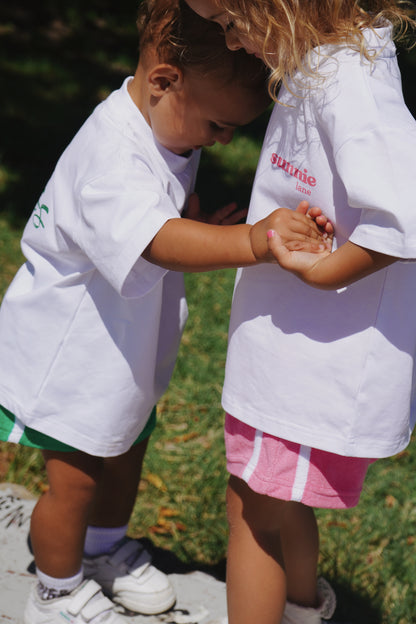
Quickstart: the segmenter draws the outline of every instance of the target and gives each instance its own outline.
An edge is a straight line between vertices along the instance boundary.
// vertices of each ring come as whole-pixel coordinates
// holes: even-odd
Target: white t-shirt
[[[231,314],[223,405],[230,414],[256,428],[288,440],[347,456],[382,457],[394,454],[407,446],[415,420],[414,406],[416,331],[416,263],[400,261],[339,291],[325,291],[312,288],[276,265],[263,265],[238,270]],[[416,198],[414,184],[416,177],[416,124],[403,101],[399,71],[389,27],[367,34],[371,46],[380,53],[373,66],[361,59],[358,53],[341,46],[323,48],[319,71],[327,76],[322,86],[304,90],[302,99],[282,89],[278,99],[288,106],[276,104],[271,116],[256,175],[248,219],[252,224],[280,206],[294,209],[303,198],[320,207],[334,223],[336,235],[335,247],[349,240],[364,247],[404,259],[416,259]]]
[[[187,313],[182,274],[165,270],[144,260],[140,255],[164,223],[171,218],[178,218],[193,187],[200,155],[197,151],[188,158],[175,155],[156,143],[150,128],[128,94],[128,77],[120,90],[113,92],[90,116],[62,155],[24,231],[22,245],[27,262],[20,268],[3,301],[0,311],[0,403],[16,415],[18,421],[90,454],[101,456],[115,456],[127,451],[145,425],[153,407],[166,388],[170,379]]]

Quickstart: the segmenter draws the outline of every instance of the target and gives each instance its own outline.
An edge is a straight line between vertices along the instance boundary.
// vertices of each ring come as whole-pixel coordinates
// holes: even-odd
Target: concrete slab
[[[25,489],[13,484],[0,484],[0,624],[21,624],[26,598],[35,579],[33,558],[27,543],[31,513],[36,502]],[[168,572],[177,594],[177,602],[174,609],[167,613],[157,616],[146,616],[122,612],[126,624],[224,624],[226,615],[225,583],[205,572],[196,570],[190,571],[169,554],[155,549],[154,560],[158,566]]]

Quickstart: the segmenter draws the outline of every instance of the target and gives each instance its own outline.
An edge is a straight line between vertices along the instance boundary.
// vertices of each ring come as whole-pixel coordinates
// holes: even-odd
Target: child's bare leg
[[[148,438],[131,447],[126,453],[116,457],[103,458],[103,469],[96,497],[89,520],[89,525],[100,527],[120,527],[128,523],[135,503],[145,454],[148,442]]]
[[[299,503],[289,503],[255,493],[240,479],[231,476],[227,492],[228,512],[230,532],[227,567],[227,595],[230,624],[250,624],[254,621],[260,621],[264,624],[280,624],[286,600],[286,591],[290,600],[305,606],[316,606],[316,572],[318,553],[318,541],[316,524],[313,512]]]
[[[227,508],[230,531],[227,562],[227,599],[229,624],[252,624],[257,621],[263,624],[279,624],[284,609],[286,598],[286,581],[282,558],[279,530],[273,503],[280,503],[270,498],[256,494],[241,480],[231,476],[227,491]]]
[[[284,502],[280,519],[280,526],[283,556],[286,574],[287,592],[287,599],[296,604],[307,607],[317,607],[317,569],[319,550],[319,535],[314,510],[298,502]]]
[[[136,498],[141,474],[142,464],[147,445],[147,439],[130,448],[127,452],[120,456],[103,460],[103,470],[96,497],[89,520],[85,544],[84,573],[87,578],[91,578],[98,582],[112,599],[130,610],[150,614],[160,613],[171,608],[177,598],[169,577],[152,565],[142,566],[149,558],[143,544],[135,540],[120,541],[125,537],[128,524]]]
[[[67,452],[43,451],[50,489],[39,500],[33,511],[31,521],[31,541],[37,567],[44,573],[55,578],[68,578],[78,573],[81,567],[85,534],[91,509],[102,467],[102,459],[79,452]]]

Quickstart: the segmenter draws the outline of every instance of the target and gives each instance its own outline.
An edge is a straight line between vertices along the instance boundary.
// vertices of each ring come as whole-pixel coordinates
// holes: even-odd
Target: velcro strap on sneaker
[[[136,576],[140,575],[151,563],[151,555],[145,550],[141,544],[134,540],[129,539],[116,550],[109,558],[109,563],[115,567],[117,567],[123,563],[127,565],[130,573]]]
[[[91,619],[102,612],[113,608],[113,603],[102,595],[100,585],[93,580],[88,580],[81,588],[70,602],[67,609],[70,614],[75,616],[82,612],[86,615],[87,619]],[[97,595],[101,593],[101,597]]]
[[[130,575],[136,578],[143,574],[144,571],[150,566],[151,562],[151,556],[149,552],[144,549],[141,553],[129,567],[129,571]]]
[[[138,552],[140,548],[139,544],[133,540],[127,540],[123,543],[122,543],[108,559],[109,563],[115,567],[118,567],[121,563],[126,563],[128,559]]]
[[[95,599],[91,601],[82,609],[81,613],[84,618],[88,621],[92,620],[99,615],[107,611],[109,612],[113,609],[114,605],[109,599],[103,595],[99,598]]]

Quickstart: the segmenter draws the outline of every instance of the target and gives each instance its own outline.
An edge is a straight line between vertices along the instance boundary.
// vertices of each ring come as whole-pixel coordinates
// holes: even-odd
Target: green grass
[[[11,227],[7,220],[1,218],[0,215],[0,302],[4,292],[10,283],[16,271],[16,268],[21,264],[24,259],[20,249],[20,241],[21,233],[20,229],[16,229]]]
[[[0,299],[22,260],[19,239],[24,225],[62,149],[97,102],[118,85],[135,63],[137,44],[134,26],[135,0],[118,0],[117,11],[109,0],[90,0],[87,11],[81,2],[58,3],[47,0],[40,4],[23,1],[0,4],[0,87],[2,91],[0,163]],[[130,525],[130,534],[149,538],[157,546],[170,551],[183,562],[223,574],[227,537],[224,495],[227,480],[222,430],[223,414],[220,403],[234,271],[223,271],[185,276],[190,316],[169,390],[158,405],[158,425],[150,441],[138,497]],[[411,624],[416,622],[416,487],[416,449],[414,440],[406,451],[393,459],[380,461],[370,468],[360,504],[350,511],[317,511],[321,534],[321,572],[334,584],[338,595],[337,621],[358,624]],[[217,146],[204,154],[198,188],[204,208],[210,210],[234,199],[246,206],[265,122],[264,118],[243,131],[229,147]],[[0,478],[22,484],[38,495],[47,485],[39,452],[4,443],[0,445]],[[415,80],[403,79],[410,108],[416,112]],[[406,77],[414,75],[416,55],[402,57]]]

